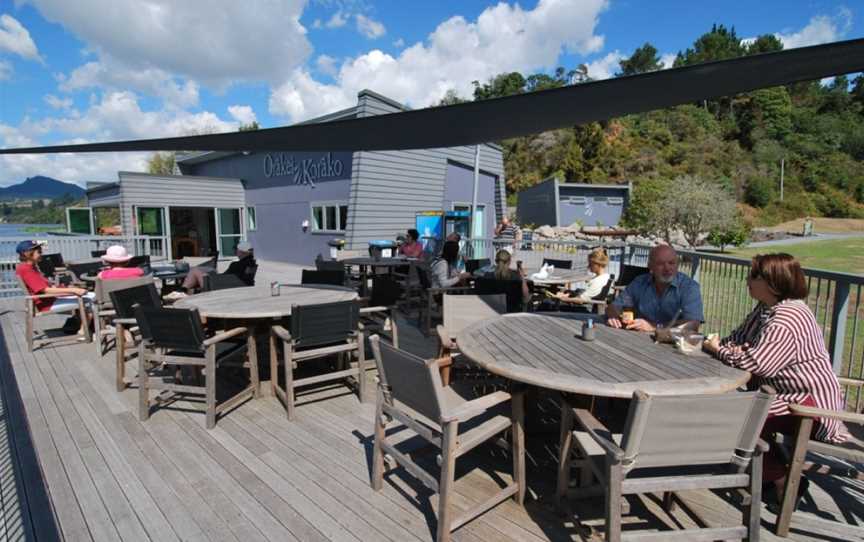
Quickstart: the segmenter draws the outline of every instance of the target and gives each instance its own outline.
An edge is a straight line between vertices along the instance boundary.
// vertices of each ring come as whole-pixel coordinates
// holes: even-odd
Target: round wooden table
[[[681,354],[668,344],[655,344],[648,334],[611,328],[601,324],[595,325],[596,340],[587,342],[579,338],[584,317],[572,317],[564,313],[537,314],[521,313],[507,315],[479,322],[468,327],[457,335],[456,341],[462,353],[488,371],[518,382],[563,392],[602,397],[630,398],[636,390],[658,395],[721,393],[733,390],[749,381],[750,373],[729,367],[701,352],[690,355]]]
[[[249,320],[277,319],[290,316],[292,305],[308,305],[352,300],[358,297],[357,293],[348,288],[333,286],[295,286],[280,286],[280,296],[272,296],[269,288],[255,287],[232,288],[202,293],[187,297],[175,302],[173,306],[177,308],[196,309],[206,318]]]

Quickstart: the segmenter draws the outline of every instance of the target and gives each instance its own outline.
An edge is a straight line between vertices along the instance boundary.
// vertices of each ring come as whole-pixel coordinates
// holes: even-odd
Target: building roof
[[[630,190],[631,186],[628,184],[599,184],[579,183],[575,183],[563,182],[559,181],[558,184],[559,187],[570,188],[592,188],[607,189]]]

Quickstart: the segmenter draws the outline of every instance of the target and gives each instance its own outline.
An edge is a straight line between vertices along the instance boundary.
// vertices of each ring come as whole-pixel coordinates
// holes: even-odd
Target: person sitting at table
[[[21,279],[30,295],[48,295],[57,297],[38,298],[33,300],[35,308],[40,312],[68,312],[78,307],[77,297],[84,298],[86,308],[95,298],[95,294],[82,288],[74,287],[52,287],[38,269],[38,263],[41,258],[41,244],[28,239],[17,244],[16,249],[19,259],[15,272]],[[87,310],[88,321],[92,319],[92,314]]]
[[[236,248],[236,255],[238,260],[232,262],[223,274],[232,274],[236,276],[248,285],[252,286],[251,277],[249,270],[250,267],[257,265],[251,244],[245,241],[240,241]],[[183,283],[183,289],[187,292],[191,292],[203,288],[204,276],[213,271],[213,269],[206,267],[195,267],[190,270]]]
[[[678,270],[678,260],[676,251],[670,245],[658,245],[651,249],[648,259],[648,273],[636,277],[618,297],[606,308],[607,324],[612,327],[647,332],[652,332],[659,326],[669,327],[685,323],[696,331],[703,320],[703,306],[699,284]],[[622,320],[622,315],[625,307],[633,308],[638,318]]]
[[[523,270],[515,270],[510,267],[512,259],[510,252],[504,249],[499,249],[496,254],[495,264],[495,269],[484,274],[484,278],[493,278],[499,280],[518,280],[522,282],[522,288],[523,302],[527,302],[531,295],[527,280],[525,278]]]
[[[750,372],[753,376],[747,386],[754,390],[765,384],[778,391],[762,431],[763,438],[771,444],[773,434],[794,435],[797,422],[790,413],[789,404],[796,404],[836,411],[844,411],[844,399],[818,324],[806,301],[808,290],[804,274],[798,261],[789,254],[777,253],[753,257],[747,280],[749,294],[758,303],[741,325],[721,341],[716,336],[704,342],[704,349],[726,364]],[[763,481],[768,484],[766,493],[773,493],[774,499],[783,494],[787,468],[785,460],[772,444],[763,464]],[[841,421],[825,418],[816,418],[811,437],[820,441],[835,443],[843,442],[848,436]],[[803,477],[798,496],[805,494],[808,483]]]
[[[103,262],[109,265],[109,268],[99,272],[98,277],[103,280],[110,280],[136,278],[144,275],[144,271],[140,268],[136,267],[127,267],[128,262],[133,258],[128,253],[126,248],[120,245],[109,246],[106,252],[101,258]]]
[[[471,276],[468,272],[458,272],[457,264],[459,257],[459,244],[455,241],[445,241],[440,256],[433,261],[430,267],[431,274],[430,283],[433,288],[445,288],[460,285],[466,282]]]
[[[399,248],[399,253],[404,256],[410,258],[418,258],[422,257],[423,251],[423,247],[419,240],[419,232],[415,229],[407,229],[407,237],[404,243],[401,244]]]
[[[586,284],[585,288],[574,292],[556,292],[553,296],[563,302],[573,304],[585,304],[590,302],[601,293],[610,280],[610,276],[607,270],[609,258],[604,248],[597,248],[588,254],[588,270],[595,275]]]

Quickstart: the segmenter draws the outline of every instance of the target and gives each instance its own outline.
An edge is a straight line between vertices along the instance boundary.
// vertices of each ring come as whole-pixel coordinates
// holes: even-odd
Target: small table
[[[585,341],[575,336],[581,332],[581,318],[558,313],[548,315],[522,313],[501,316],[471,325],[458,334],[456,342],[464,355],[488,371],[518,382],[568,393],[615,398],[630,398],[636,390],[658,395],[722,393],[733,390],[746,383],[751,376],[748,372],[729,367],[701,352],[690,355],[679,354],[671,345],[655,344],[647,334],[597,325],[595,341]]]
[[[529,272],[526,276],[526,279],[532,282],[537,286],[561,286],[570,290],[573,283],[584,282],[590,280],[594,275],[586,270],[578,270],[560,269],[556,268],[547,278],[543,279],[531,278],[536,271]]]
[[[355,257],[338,261],[345,266],[358,266],[360,278],[360,295],[366,297],[368,286],[368,272],[369,268],[381,267],[386,268],[391,272],[396,267],[417,265],[422,260],[415,258],[408,258],[401,256],[397,256],[389,258]]]

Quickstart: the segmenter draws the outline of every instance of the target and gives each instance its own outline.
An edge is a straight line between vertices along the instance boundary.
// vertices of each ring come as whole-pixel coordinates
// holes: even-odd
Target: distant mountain
[[[21,199],[58,198],[68,194],[72,195],[76,199],[84,198],[85,190],[79,186],[75,184],[63,182],[49,177],[41,176],[29,177],[22,183],[3,188],[0,188],[0,200]]]

